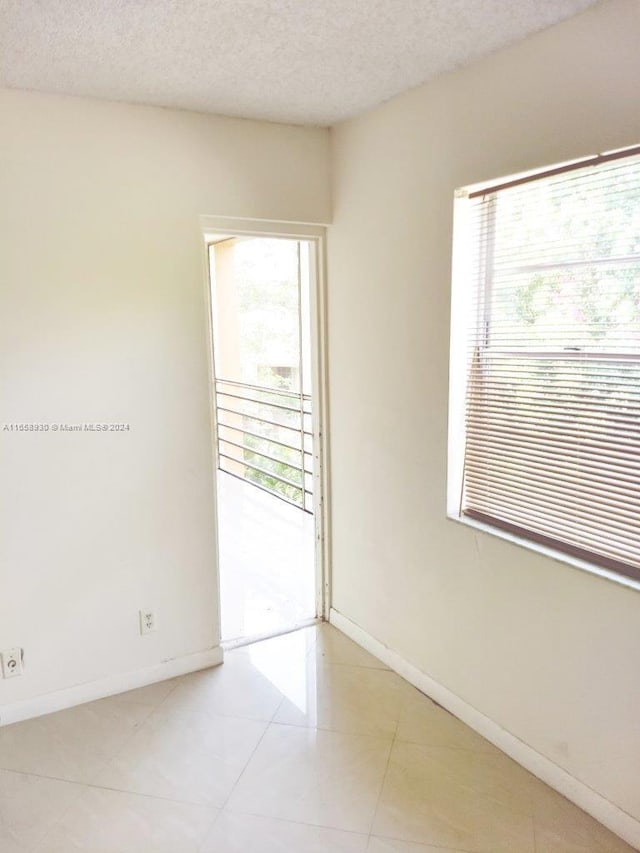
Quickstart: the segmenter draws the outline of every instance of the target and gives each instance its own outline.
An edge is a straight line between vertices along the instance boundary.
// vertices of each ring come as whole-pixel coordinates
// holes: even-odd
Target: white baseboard
[[[329,620],[334,626],[376,657],[421,691],[477,732],[537,777],[564,796],[634,847],[640,849],[640,822],[620,808],[571,775],[565,770],[504,729],[451,691],[418,669],[332,607]]]
[[[73,686],[40,696],[0,706],[0,726],[4,726],[61,710],[92,701],[128,691],[192,672],[218,665],[223,662],[223,649],[220,646],[177,658],[167,660],[143,669],[116,674],[94,681]]]

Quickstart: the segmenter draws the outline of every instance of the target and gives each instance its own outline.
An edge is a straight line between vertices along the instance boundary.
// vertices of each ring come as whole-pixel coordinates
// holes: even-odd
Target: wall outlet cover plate
[[[143,634],[154,632],[156,628],[156,619],[155,612],[150,610],[139,610],[140,628],[140,633]]]
[[[2,662],[2,674],[5,679],[22,675],[23,671],[23,666],[22,649],[18,648],[15,648],[3,651],[0,655]]]

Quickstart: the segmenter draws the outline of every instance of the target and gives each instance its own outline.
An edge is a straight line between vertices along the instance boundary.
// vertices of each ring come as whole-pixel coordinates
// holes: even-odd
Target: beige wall
[[[214,569],[215,555],[204,273],[198,218],[201,213],[317,222],[329,219],[328,132],[95,101],[4,91],[0,95],[0,422],[126,422],[132,426],[127,434],[11,434],[0,431],[0,648],[24,647],[26,667],[23,677],[0,682],[0,708],[59,689],[147,667],[216,645],[218,625]],[[157,610],[158,632],[141,639],[138,632],[138,610],[149,606]]]
[[[235,251],[237,244],[237,238],[230,238],[216,243],[211,252],[215,274],[212,286],[212,304],[213,336],[215,344],[215,374],[217,379],[239,380],[242,376],[241,365],[240,336],[239,297],[235,273]],[[244,417],[226,410],[218,420],[241,429],[244,425]],[[226,458],[223,467],[242,478],[247,470],[243,464]],[[219,428],[218,436],[242,443],[242,435],[238,432],[233,432]],[[221,449],[230,456],[239,456],[237,447],[223,445]],[[218,398],[218,405],[227,406],[236,402],[231,398]],[[238,389],[223,386],[223,390],[238,394]]]
[[[334,215],[329,241],[329,347],[332,461],[333,607],[492,719],[629,813],[640,819],[640,593],[446,519],[448,338],[453,190],[459,186],[640,141],[640,2],[615,0],[476,64],[415,90],[332,131]]]

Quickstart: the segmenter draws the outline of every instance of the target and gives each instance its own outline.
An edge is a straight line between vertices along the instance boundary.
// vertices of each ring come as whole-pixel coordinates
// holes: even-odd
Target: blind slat
[[[493,465],[491,470],[498,471],[500,477],[513,482],[531,482],[546,488],[550,480],[554,485],[554,489],[560,493],[575,496],[576,485],[580,486],[579,494],[617,509],[629,515],[631,519],[636,518],[636,508],[640,493],[639,486],[623,488],[614,477],[604,478],[587,477],[577,464],[573,470],[568,466],[557,467],[557,473],[548,470],[548,466],[523,464],[504,458],[499,465]],[[478,480],[486,476],[488,466],[486,457],[470,456],[467,461],[468,469],[476,472]]]
[[[542,433],[538,436],[513,430],[503,430],[497,438],[478,431],[473,442],[467,441],[468,453],[475,447],[480,451],[484,448],[490,458],[500,458],[495,449],[498,445],[506,448],[519,446],[519,459],[527,453],[545,452],[550,459],[564,453],[567,458],[578,458],[586,466],[593,464],[617,471],[621,468],[632,473],[638,469],[637,459],[628,454],[624,447],[619,452],[608,443],[605,447],[595,442],[582,442],[578,439],[572,441],[566,436],[551,442],[549,433]]]
[[[606,518],[616,525],[619,523],[624,533],[629,522],[633,524],[637,517],[633,506],[625,505],[617,495],[607,499],[607,492],[603,495],[599,490],[586,487],[577,479],[562,485],[556,480],[551,480],[552,490],[549,482],[542,477],[537,477],[529,471],[521,471],[516,474],[503,467],[496,476],[481,465],[471,464],[468,469],[474,472],[474,489],[479,490],[503,489],[504,493],[518,494],[525,488],[530,499],[557,505],[570,512],[586,512],[587,517],[591,517],[594,511],[602,518]],[[635,502],[640,495],[635,494]],[[554,497],[549,497],[550,492]]]

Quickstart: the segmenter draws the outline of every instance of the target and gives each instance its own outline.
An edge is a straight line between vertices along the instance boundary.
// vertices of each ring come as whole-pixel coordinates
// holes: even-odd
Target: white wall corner
[[[145,668],[129,672],[120,673],[90,682],[72,686],[36,697],[0,706],[0,727],[58,711],[146,686],[182,675],[223,664],[223,650],[220,645],[209,649],[176,658],[169,659]]]
[[[640,849],[640,822],[633,817],[506,730],[438,682],[414,666],[338,611],[332,608],[330,612],[330,623],[356,643],[379,659],[406,680],[493,744],[534,775],[568,799],[635,848]]]

